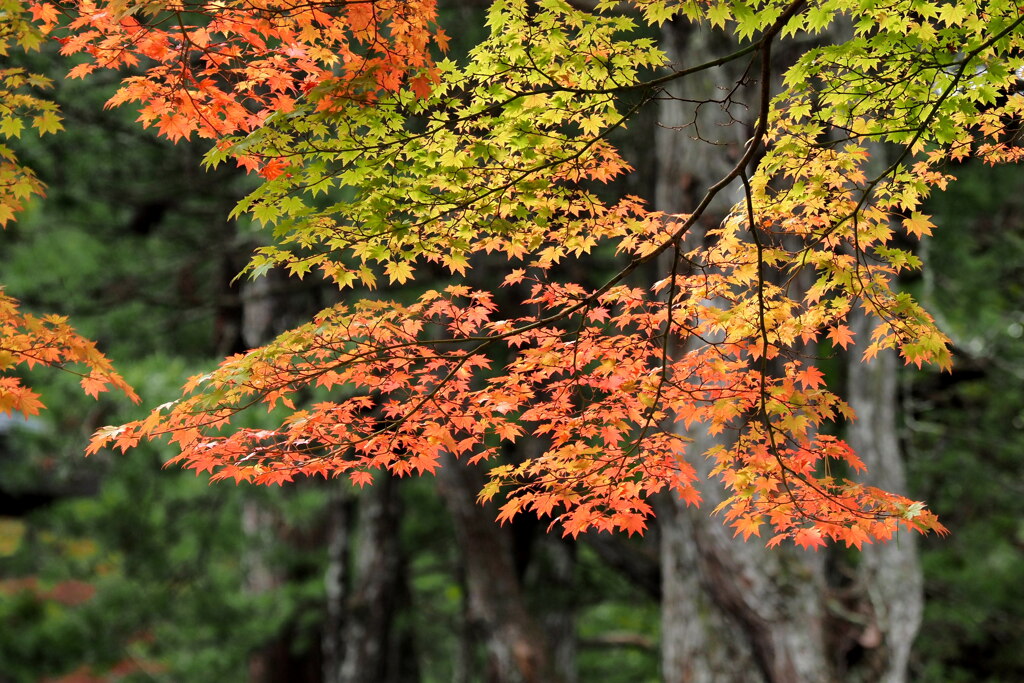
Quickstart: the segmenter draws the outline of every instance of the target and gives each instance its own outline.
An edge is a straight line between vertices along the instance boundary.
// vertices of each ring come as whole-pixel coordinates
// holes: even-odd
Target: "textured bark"
[[[482,484],[478,472],[446,457],[437,475],[440,491],[452,518],[465,576],[468,618],[486,649],[486,671],[469,678],[490,683],[554,683],[560,680],[540,625],[532,618],[526,607],[521,583],[516,571],[508,531],[494,523],[496,513],[492,507],[477,505],[476,496]]]
[[[225,246],[220,265],[224,290],[218,300],[217,335],[218,354],[238,353],[265,344],[285,327],[293,324],[292,318],[311,314],[318,309],[308,304],[300,304],[289,288],[272,289],[270,277],[243,281],[236,294],[232,281],[244,262],[245,249],[241,248],[236,234],[232,233]],[[243,509],[242,528],[249,540],[245,557],[247,588],[255,594],[272,590],[296,579],[269,562],[265,548],[268,539],[304,547],[323,547],[323,527],[316,525],[311,529],[290,528],[278,512],[265,506],[260,500],[248,500]],[[320,648],[313,647],[311,652],[299,652],[295,642],[308,636],[297,632],[299,625],[289,624],[271,641],[252,654],[249,663],[249,680],[253,683],[274,683],[285,680],[297,683],[304,681],[320,683],[325,669],[324,648],[329,643],[321,637]],[[325,514],[329,521],[334,511]]]
[[[571,599],[575,568],[574,547],[546,531],[546,524],[530,514],[521,515],[503,527],[496,523],[497,511],[493,505],[480,505],[476,498],[485,481],[481,471],[446,455],[437,476],[440,493],[452,519],[461,561],[460,574],[465,590],[464,630],[461,635],[454,675],[456,683],[485,681],[489,683],[575,683],[577,646],[575,607]],[[521,284],[495,291],[496,316],[510,318],[520,315],[521,301],[529,296],[527,286]],[[494,255],[477,256],[466,283],[484,290],[493,288]],[[508,458],[533,458],[542,455],[543,442],[526,435],[509,447]],[[475,646],[482,643],[486,654],[486,672],[472,671]],[[567,275],[579,281],[587,277],[585,271]]]
[[[276,574],[266,561],[265,553],[259,540],[261,534],[273,526],[276,521],[271,513],[254,501],[249,501],[244,504],[242,515],[242,530],[249,540],[243,560],[245,565],[246,589],[255,594],[266,592],[278,586],[282,578]],[[267,644],[250,657],[248,665],[249,680],[255,683],[269,683],[280,668],[281,652],[281,643],[276,641]]]
[[[828,680],[823,641],[823,563],[820,556],[792,550],[768,551],[759,542],[745,543],[732,537],[732,533],[708,513],[722,498],[721,486],[705,477],[711,466],[702,455],[716,440],[696,431],[688,448],[690,460],[701,471],[702,508],[689,510],[678,500],[662,500],[659,510],[662,539],[662,672],[667,683],[776,681],[790,683]],[[750,108],[757,106],[748,90],[734,88],[747,65],[743,63],[713,69],[681,81],[661,105],[657,147],[659,155],[656,208],[672,212],[688,212],[711,185],[728,172],[739,157],[750,130]],[[678,21],[666,26],[664,41],[668,55],[678,66],[700,63],[730,50],[721,38]],[[738,198],[736,191],[721,193],[708,212],[704,225],[716,223]],[[695,247],[703,237],[696,229],[687,238]]]
[[[705,504],[697,511],[674,499],[663,500],[658,510],[662,536],[662,670],[665,683],[730,682],[821,682],[830,680],[824,647],[823,556],[796,550],[766,550],[760,542],[744,542],[734,537],[718,518],[710,518],[708,513],[722,498],[718,483],[705,479],[701,486]],[[699,455],[714,442],[691,433],[695,440],[690,444],[694,462],[708,469]]]
[[[324,681],[335,681],[339,677],[345,652],[345,644],[340,635],[344,632],[349,596],[350,570],[348,561],[353,543],[356,509],[354,497],[339,489],[333,496],[327,512],[328,533],[327,538],[328,566],[325,575],[326,616],[321,647],[324,659]]]
[[[860,591],[858,611],[865,615],[863,626],[850,650],[856,657],[848,657],[844,680],[896,683],[906,680],[910,651],[922,619],[923,609],[923,577],[917,555],[916,540],[911,534],[902,534],[891,542],[865,547],[856,570],[854,584]],[[880,352],[872,361],[862,363],[860,349],[854,349],[850,356],[848,375],[848,400],[859,418],[849,426],[847,439],[868,468],[867,483],[899,493],[906,493],[906,476],[898,436],[898,380],[899,360],[893,351]],[[869,340],[875,322],[859,312],[852,327],[859,341]]]
[[[420,680],[410,635],[398,626],[396,617],[409,600],[404,558],[399,538],[400,501],[396,489],[399,483],[391,477],[381,477],[374,485],[365,489],[358,497],[358,507],[343,502],[334,508],[335,524],[331,537],[328,595],[328,629],[325,635],[325,680],[329,683],[402,683]],[[353,526],[351,519],[353,509],[358,509],[358,519]]]
[[[576,547],[574,542],[552,533],[543,535],[539,540],[533,564],[536,568],[530,582],[531,588],[543,602],[540,617],[544,635],[550,648],[553,669],[561,683],[577,683],[577,655],[578,645],[576,635],[577,622],[573,587],[575,576],[576,559],[575,555]]]
[[[701,485],[704,502],[700,510],[687,509],[677,500],[660,500],[659,517],[662,542],[662,669],[666,683],[764,681],[820,683],[833,680],[900,681],[920,612],[920,578],[907,539],[866,550],[856,568],[848,566],[846,554],[811,553],[792,549],[767,551],[757,539],[744,544],[708,513],[722,498],[720,486],[705,479]],[[659,156],[656,207],[672,213],[691,210],[710,185],[728,172],[750,134],[754,96],[736,86],[746,63],[719,67],[675,84],[674,99],[662,99],[656,146]],[[894,369],[881,360],[851,379],[855,409],[866,417],[850,436],[872,473],[871,483],[895,491],[904,484],[895,440]],[[671,60],[682,67],[704,62],[731,50],[718,38],[679,22],[666,25],[663,44]],[[715,441],[706,434],[694,432],[688,449],[690,460],[704,475],[710,467],[702,455]],[[737,191],[721,193],[703,225],[718,222],[739,196]],[[686,238],[694,247],[703,237],[696,229]]]

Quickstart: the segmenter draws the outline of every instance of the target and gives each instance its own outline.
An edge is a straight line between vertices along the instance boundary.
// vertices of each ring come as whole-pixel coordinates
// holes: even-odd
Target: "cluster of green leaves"
[[[19,138],[26,127],[34,128],[39,134],[54,133],[62,128],[55,103],[40,97],[34,92],[51,86],[49,79],[17,67],[2,67],[0,71],[0,228],[5,227],[23,207],[28,198],[42,193],[43,187],[33,172],[21,164],[7,141]],[[42,32],[34,23],[24,3],[13,0],[4,0],[0,5],[0,56],[7,57],[12,47],[21,50],[33,50],[38,48],[43,39]]]
[[[264,126],[240,140],[227,139],[207,156],[211,166],[233,156],[253,157],[273,176],[236,207],[236,213],[247,213],[274,229],[274,245],[261,249],[250,265],[255,275],[281,263],[298,276],[317,268],[344,288],[361,281],[372,286],[379,276],[373,266],[382,266],[390,283],[410,281],[419,261],[436,262],[451,272],[465,274],[472,253],[499,251],[508,257],[552,265],[568,255],[588,252],[601,239],[624,229],[608,219],[609,210],[581,180],[607,181],[629,169],[605,138],[634,112],[623,110],[617,94],[635,87],[640,75],[664,64],[664,56],[650,39],[624,39],[637,26],[629,17],[584,14],[554,0],[534,4],[523,1],[495,2],[488,11],[488,36],[459,64],[449,59],[437,63],[437,81],[427,92],[403,91],[378,98],[370,108],[360,101],[336,102],[324,112],[315,97],[289,111],[271,115]]]

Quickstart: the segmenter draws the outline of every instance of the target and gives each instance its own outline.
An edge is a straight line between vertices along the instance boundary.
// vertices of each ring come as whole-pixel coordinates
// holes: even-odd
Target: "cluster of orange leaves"
[[[40,395],[26,385],[20,372],[38,366],[57,367],[79,375],[82,389],[93,397],[110,388],[120,389],[137,402],[139,398],[92,341],[78,334],[63,316],[53,315],[38,316],[22,311],[18,302],[0,287],[0,414],[18,413],[26,417],[37,414],[43,407]],[[62,129],[56,105],[33,92],[50,86],[49,79],[17,67],[0,68],[0,228],[4,228],[25,206],[28,200],[45,192],[43,184],[32,171],[24,166],[6,141],[19,138],[24,130],[33,130],[41,135]],[[37,45],[41,37],[26,13],[16,13],[5,7],[0,28],[0,55],[5,55],[12,44],[28,49]]]
[[[428,92],[435,77],[430,48],[446,49],[447,37],[436,25],[435,0],[212,0],[133,3],[126,0],[57,2],[34,0],[28,6],[43,32],[56,35],[63,55],[84,55],[86,59],[71,69],[70,77],[82,77],[98,69],[136,68],[141,73],[125,78],[108,105],[139,102],[139,121],[175,141],[196,135],[217,140],[234,133],[245,133],[259,127],[271,113],[288,113],[300,97],[316,97],[319,109],[328,110],[344,99],[372,103],[378,95],[407,87],[421,93]],[[249,169],[262,168],[267,161],[242,156],[239,161]]]
[[[841,440],[818,433],[825,422],[854,417],[846,404],[824,387],[823,373],[799,359],[780,360],[792,343],[766,345],[750,330],[759,314],[754,308],[720,306],[724,297],[742,298],[736,278],[721,274],[724,261],[698,274],[674,275],[655,286],[661,297],[622,284],[600,292],[545,279],[543,268],[512,271],[505,284],[530,287],[520,309],[534,313],[503,319],[491,293],[460,286],[425,293],[413,304],[376,300],[334,307],[264,347],[226,360],[219,369],[190,381],[185,396],[130,424],[99,430],[89,452],[112,446],[127,450],[142,440],[166,434],[181,451],[172,461],[222,479],[278,485],[299,475],[345,476],[362,486],[380,469],[399,476],[434,472],[444,452],[475,462],[494,461],[482,499],[506,491],[501,521],[527,510],[551,519],[572,535],[591,529],[642,532],[652,511],[647,498],[667,489],[693,505],[701,501],[687,457],[711,456],[732,496],[721,506],[739,533],[759,535],[763,522],[773,528],[772,545],[787,537],[808,548],[836,539],[853,546],[892,536],[900,523],[920,531],[941,528],[934,516],[906,498],[830,475],[830,467],[864,469],[856,455]],[[842,347],[851,341],[842,301],[791,303],[777,286],[771,293],[778,320],[771,325],[777,342],[793,336],[810,343],[824,333]],[[276,428],[240,428],[231,423],[236,414],[256,403],[287,410]],[[547,444],[542,455],[510,464],[499,461],[501,443],[512,443],[527,433]],[[682,429],[698,425],[729,436],[733,445],[691,454]],[[735,271],[740,240],[721,230],[719,250],[688,254],[688,258],[729,258]],[[315,402],[310,408],[294,410],[299,399]],[[314,401],[328,392],[345,398]]]
[[[6,373],[19,366],[30,369],[38,365],[62,368],[80,375],[80,383],[84,391],[93,397],[110,388],[117,388],[138,402],[136,394],[118,373],[114,371],[109,360],[98,350],[94,342],[76,333],[62,316],[50,315],[39,317],[20,311],[17,302],[0,290],[0,374],[0,409],[2,413],[18,412],[26,416],[37,414],[43,405],[38,394],[26,386],[21,378]],[[80,373],[76,367],[85,367]]]

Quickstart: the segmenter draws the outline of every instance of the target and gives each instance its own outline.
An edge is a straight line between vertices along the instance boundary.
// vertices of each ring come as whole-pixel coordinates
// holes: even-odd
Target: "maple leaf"
[[[413,277],[413,267],[409,262],[403,261],[392,261],[387,264],[386,269],[390,282],[402,284],[409,280]]]
[[[908,233],[919,239],[924,236],[932,234],[932,230],[935,226],[926,215],[919,212],[914,212],[910,217],[903,220],[903,225]]]
[[[173,113],[165,116],[161,116],[157,122],[157,126],[161,134],[165,135],[173,142],[183,139],[188,139],[195,128],[195,122],[182,113]]]
[[[21,312],[18,302],[4,293],[0,287],[0,372],[6,372],[20,365],[30,368],[43,365],[75,373],[75,367],[85,367],[86,371],[81,374],[81,386],[86,393],[94,397],[109,387],[116,387],[137,403],[138,396],[119,374],[115,372],[109,360],[98,351],[93,343],[80,336],[62,317],[53,315],[40,317]],[[22,384],[19,378],[0,374],[0,413],[18,412],[26,416],[35,415],[44,407],[38,394]]]
[[[82,63],[77,65],[76,65],[69,70],[67,76],[72,79],[83,78],[89,74],[93,73],[98,67],[94,64],[90,63]]]
[[[844,528],[837,533],[837,537],[845,542],[848,547],[855,547],[860,551],[865,543],[871,544],[871,536],[862,528],[858,525]]]
[[[614,517],[612,521],[617,527],[631,536],[635,534],[643,535],[647,525],[645,516],[637,513],[620,513]]]
[[[812,365],[807,365],[798,373],[797,378],[801,385],[805,389],[814,389],[824,385],[825,381],[825,375],[818,368]]]
[[[691,486],[681,488],[677,488],[676,491],[679,498],[685,502],[689,508],[689,506],[696,506],[700,504],[702,497],[698,489]]]
[[[506,286],[517,284],[522,281],[526,274],[525,269],[515,269],[505,277],[502,284]]]
[[[369,484],[372,484],[373,478],[373,473],[365,470],[354,470],[349,473],[350,481],[355,485],[362,488]]]
[[[848,326],[841,324],[837,324],[830,329],[827,335],[832,342],[845,350],[853,341],[853,333]]]
[[[816,550],[819,547],[824,547],[826,543],[821,534],[817,529],[809,528],[802,528],[793,533],[793,540],[796,545],[803,548]]]
[[[82,378],[80,382],[83,390],[86,394],[95,398],[107,388],[107,380],[101,376],[88,375]]]
[[[748,540],[751,535],[760,536],[760,530],[761,522],[758,518],[744,517],[736,521],[733,525],[736,530],[734,536],[742,533],[744,540]]]
[[[612,446],[622,441],[622,435],[619,430],[612,426],[607,425],[601,428],[601,440],[605,445]]]

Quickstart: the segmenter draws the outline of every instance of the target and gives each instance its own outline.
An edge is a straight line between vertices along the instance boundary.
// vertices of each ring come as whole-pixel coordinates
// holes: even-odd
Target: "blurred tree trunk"
[[[286,524],[278,510],[269,509],[258,500],[249,500],[244,505],[242,513],[242,527],[247,539],[245,561],[247,590],[255,595],[276,591],[300,577],[271,560],[272,556],[268,551],[271,545],[281,543],[301,550],[322,542],[318,533],[307,533]],[[282,629],[249,657],[248,680],[252,683],[276,683],[280,681],[299,683],[320,683],[320,656],[317,650],[302,652],[295,647],[295,643],[302,635],[295,621],[284,625]]]
[[[855,641],[847,646],[850,669],[844,672],[846,681],[881,681],[895,683],[905,680],[911,647],[919,629],[923,613],[923,576],[917,554],[916,537],[904,533],[888,542],[865,547],[854,573],[854,581],[858,602],[854,610],[864,617]],[[868,363],[861,360],[861,353],[877,322],[858,311],[853,318],[853,328],[858,345],[849,354],[847,399],[858,417],[848,428],[847,440],[868,467],[865,483],[906,495],[906,474],[898,436],[898,384],[900,362],[894,351],[882,351]]]
[[[734,537],[719,517],[709,517],[709,511],[723,499],[717,482],[705,480],[701,486],[704,502],[699,510],[688,508],[677,499],[664,500],[658,509],[662,536],[662,667],[665,683],[772,681],[782,683],[829,681],[824,639],[823,556],[809,552],[789,549],[767,550],[758,539],[746,542]],[[702,453],[715,442],[692,433],[691,461],[704,466]]]
[[[405,559],[399,536],[401,513],[397,479],[382,474],[375,483],[358,494],[342,493],[332,506],[328,552],[329,560],[327,575],[327,622],[323,640],[324,660],[324,680],[328,683],[361,683],[367,681],[383,683],[404,683],[420,680],[411,632],[400,626],[399,614],[410,602]]]
[[[325,682],[338,680],[345,653],[345,643],[342,637],[345,627],[351,582],[349,560],[354,539],[357,508],[354,496],[339,486],[332,494],[327,513],[327,568],[325,574],[326,615],[321,644],[324,663],[323,678]]]
[[[455,677],[456,683],[484,681],[491,683],[575,683],[577,646],[575,609],[572,590],[575,577],[575,544],[547,532],[548,521],[539,520],[531,513],[521,515],[508,524],[499,526],[495,506],[478,504],[477,496],[484,483],[482,471],[445,455],[437,475],[439,491],[453,522],[461,562],[460,575],[464,587],[465,607]],[[528,294],[523,284],[496,292],[497,316],[511,318],[517,316],[520,303]],[[494,256],[479,257],[466,281],[472,286],[485,290],[493,288]],[[543,442],[527,434],[508,447],[505,456],[515,461],[542,455]],[[476,645],[482,642],[486,655],[486,675],[472,671]]]
[[[664,499],[660,505],[662,564],[662,672],[666,683],[771,681],[790,683],[827,680],[823,632],[824,610],[822,599],[824,568],[821,555],[793,550],[766,550],[761,542],[744,543],[708,512],[724,498],[719,483],[706,478],[711,466],[702,455],[717,439],[694,429],[688,449],[690,462],[698,469],[703,502],[699,510],[688,508],[678,499]],[[741,79],[745,62],[699,73],[680,82],[662,101],[656,143],[659,159],[655,201],[657,209],[683,214],[695,206],[711,184],[728,173],[742,154],[743,144],[750,134],[750,112],[756,105],[748,88],[731,89]],[[722,37],[677,20],[665,26],[664,44],[670,60],[683,65],[701,63],[732,50]],[[739,198],[735,188],[727,188],[710,207],[707,218],[686,237],[692,247],[704,240],[702,227],[716,224]]]
[[[326,622],[319,642],[323,660],[316,677],[328,683],[406,683],[420,680],[410,629],[398,627],[400,613],[410,601],[404,552],[399,539],[401,510],[397,480],[382,474],[375,484],[358,493],[339,488],[326,514],[328,565],[326,573]],[[242,349],[259,346],[293,323],[292,318],[313,312],[323,305],[314,289],[296,287],[278,275],[243,282],[238,298],[239,319],[231,327]],[[274,576],[267,562],[259,555],[257,539],[282,527],[274,513],[261,509],[258,502],[246,503],[246,532],[254,539],[249,580],[255,590],[266,590],[287,580],[285,576]],[[286,633],[251,658],[251,681],[301,680],[276,662],[290,651],[291,635]]]
[[[855,570],[847,566],[845,553],[808,552],[790,548],[767,551],[759,539],[744,543],[709,513],[723,498],[721,486],[704,478],[700,486],[704,501],[699,511],[690,509],[675,498],[659,501],[662,562],[662,671],[666,683],[729,682],[819,683],[836,680],[901,681],[908,651],[920,615],[919,602],[899,591],[921,585],[919,571],[896,544],[868,550]],[[757,97],[739,84],[748,64],[740,63],[709,70],[680,81],[661,102],[656,148],[659,159],[655,201],[658,210],[683,213],[693,208],[710,185],[727,173],[739,158],[750,134]],[[877,384],[868,385],[870,374],[860,376],[859,412],[870,415],[851,438],[872,472],[873,484],[898,491],[903,482],[895,441],[894,407]],[[699,64],[731,51],[724,39],[679,21],[665,25],[664,45],[669,58],[678,65]],[[694,429],[688,449],[691,463],[705,476],[711,467],[703,455],[716,439]],[[731,194],[727,188],[710,207],[704,227],[717,223],[739,198],[738,185]],[[887,643],[884,668],[860,652]],[[697,225],[686,238],[691,246],[698,246],[705,237]],[[889,423],[870,417],[871,408],[888,416]],[[901,583],[893,578],[904,571],[911,576]],[[842,633],[856,635],[840,642]]]
[[[561,680],[556,672],[553,657],[543,630],[527,609],[522,583],[516,570],[509,527],[499,527],[495,521],[496,513],[493,507],[477,504],[476,497],[483,483],[479,472],[446,455],[437,474],[439,489],[452,519],[464,573],[468,620],[472,627],[466,631],[482,641],[486,650],[486,670],[483,676],[470,676],[470,680],[481,680],[487,683],[555,683]]]
[[[577,654],[578,646],[576,632],[577,621],[575,607],[574,591],[576,560],[576,543],[570,539],[563,538],[556,532],[545,534],[544,526],[539,527],[540,536],[534,563],[537,569],[530,584],[536,599],[541,600],[544,607],[540,617],[545,638],[550,645],[553,669],[561,683],[578,683]]]
[[[219,354],[242,352],[265,343],[276,334],[275,319],[283,305],[280,297],[272,295],[268,288],[269,278],[245,281],[236,293],[232,286],[233,272],[240,270],[240,254],[225,249],[220,263],[223,292],[218,299],[216,344]],[[247,589],[252,593],[257,594],[278,590],[294,578],[270,558],[268,550],[272,542],[288,542],[291,533],[278,510],[270,509],[258,498],[250,498],[243,503],[242,525],[246,538]],[[293,651],[295,635],[290,624],[251,656],[249,660],[249,682],[254,683],[274,683],[281,680],[319,682],[321,665],[318,656],[297,656]]]

